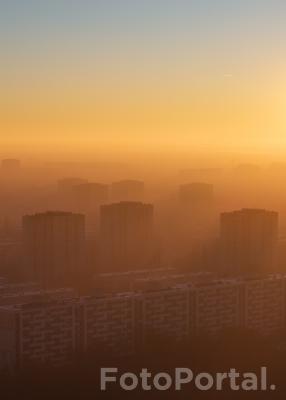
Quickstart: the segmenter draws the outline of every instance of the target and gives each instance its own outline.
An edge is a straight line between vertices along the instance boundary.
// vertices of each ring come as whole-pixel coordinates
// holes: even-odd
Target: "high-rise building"
[[[215,218],[214,207],[214,188],[212,184],[202,183],[188,183],[180,186],[178,196],[177,227],[174,228],[174,240],[173,240],[175,251],[177,254],[177,258],[184,257],[182,258],[189,257],[194,252],[198,253],[199,249],[206,240],[214,237]]]
[[[122,202],[101,206],[100,217],[100,233],[101,259],[102,267],[106,270],[114,271],[118,270],[125,271],[134,269],[147,268],[151,266],[153,259],[154,240],[153,233],[153,205],[149,204],[145,204],[138,202]]]
[[[188,184],[180,185],[179,196],[180,202],[186,207],[191,208],[195,211],[196,210],[200,210],[204,208],[213,206],[214,198],[214,190],[213,185],[205,183],[192,183]]]
[[[74,197],[74,193],[75,187],[82,184],[86,184],[88,182],[86,179],[75,177],[69,177],[58,180],[57,185],[57,189],[56,202],[53,208],[70,211],[77,212],[75,205]]]
[[[107,203],[108,199],[109,191],[108,185],[97,183],[85,183],[74,186],[73,190],[73,194],[75,198],[76,206],[81,210],[85,212],[93,210],[100,205]]]
[[[120,201],[143,201],[144,199],[144,191],[145,189],[144,182],[139,181],[135,180],[123,180],[116,182],[112,183],[112,199],[117,202]]]
[[[248,274],[259,273],[267,271],[271,271],[275,259],[275,255],[278,237],[278,213],[261,209],[244,209],[237,211],[221,213],[220,235],[222,254],[222,261],[223,267],[231,273],[244,273]]]
[[[83,215],[64,212],[47,212],[38,214],[25,216],[23,219],[23,229],[26,260],[31,271],[31,278],[36,281],[40,282],[43,287],[54,287],[61,286],[65,284],[73,284],[79,276],[79,272],[82,267],[85,235],[85,220]]]
[[[74,205],[73,210],[81,213],[85,214],[86,218],[86,226],[88,232],[98,232],[99,222],[99,213],[100,205],[107,203],[109,198],[109,186],[105,184],[95,183],[86,183],[74,186],[72,195],[73,197]]]
[[[88,182],[86,179],[74,177],[67,177],[69,178],[64,178],[59,180],[58,183],[58,189],[60,193],[64,194],[68,194],[70,195],[73,190],[74,187],[78,185],[87,183]]]

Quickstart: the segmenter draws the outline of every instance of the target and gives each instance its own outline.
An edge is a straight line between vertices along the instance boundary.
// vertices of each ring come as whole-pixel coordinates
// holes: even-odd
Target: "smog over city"
[[[285,399],[286,314],[286,4],[279,0],[56,0],[12,0],[0,3],[1,92],[0,97],[0,395],[5,399],[149,399]]]

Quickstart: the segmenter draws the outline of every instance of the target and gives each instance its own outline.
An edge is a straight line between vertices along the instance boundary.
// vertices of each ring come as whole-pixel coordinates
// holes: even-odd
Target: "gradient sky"
[[[25,148],[31,152],[65,147],[84,150],[109,146],[115,150],[120,147],[139,148],[202,148],[208,150],[286,150],[286,0],[60,0],[0,0],[0,46],[1,50],[0,143],[2,150],[10,152]]]

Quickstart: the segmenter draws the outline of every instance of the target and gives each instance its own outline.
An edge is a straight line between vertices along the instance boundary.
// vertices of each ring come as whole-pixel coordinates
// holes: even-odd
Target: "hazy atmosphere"
[[[286,1],[279,0],[0,0],[0,395],[5,399],[81,399],[165,399],[285,399],[286,314]]]
[[[11,0],[0,4],[1,64],[1,152],[12,155],[65,154],[76,158],[94,152],[113,154],[126,151],[153,152],[199,150],[206,152],[216,151],[279,153],[285,150],[286,107],[285,50],[285,3],[280,0],[216,0],[189,1],[185,0],[95,0],[23,1]]]

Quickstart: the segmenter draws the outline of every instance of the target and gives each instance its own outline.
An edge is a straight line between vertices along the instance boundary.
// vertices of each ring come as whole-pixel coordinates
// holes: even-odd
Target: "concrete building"
[[[153,206],[150,204],[145,204],[138,202],[121,202],[108,205],[101,206],[100,217],[100,232],[101,262],[105,271],[123,271],[148,268],[153,266],[154,248],[153,216]]]
[[[224,269],[231,273],[239,273],[253,274],[267,272],[271,272],[275,259],[278,236],[278,212],[256,209],[243,209],[238,211],[228,212],[221,214],[220,232],[222,262]]]
[[[190,307],[191,329],[190,334],[200,335],[200,333],[215,334],[221,330],[227,328],[236,328],[242,325],[241,304],[241,293],[240,295],[241,285],[239,281],[215,281],[211,282],[194,285],[191,289],[191,303]]]
[[[135,180],[122,180],[117,182],[113,182],[111,187],[112,193],[112,199],[114,202],[127,201],[142,201],[144,200],[144,196],[145,188],[144,182]]]
[[[45,302],[54,300],[71,299],[75,297],[76,293],[74,289],[70,288],[63,288],[46,290],[27,288],[27,289],[16,292],[1,294],[0,297],[0,306],[7,305],[25,304],[37,302]]]
[[[64,212],[47,212],[23,217],[23,229],[25,253],[27,265],[29,265],[31,270],[31,276],[33,280],[40,283],[43,288],[69,286],[77,283],[81,266],[82,268],[85,235],[85,220],[83,215]]]
[[[87,179],[80,178],[76,177],[66,177],[68,178],[63,178],[59,180],[58,181],[58,189],[59,193],[69,195],[72,193],[74,187],[78,185],[85,184],[88,182]]]
[[[51,294],[45,301],[39,301],[27,304],[0,306],[0,367],[15,368],[40,363],[58,365],[72,362],[75,355],[99,356],[103,354],[121,356],[132,355],[149,343],[149,338],[168,338],[176,343],[202,334],[215,335],[227,328],[244,328],[254,330],[264,335],[271,335],[286,328],[286,276],[269,276],[264,278],[253,280],[242,280],[238,279],[182,284],[160,290],[134,292],[77,298],[57,298]]]
[[[84,214],[86,217],[86,227],[88,232],[94,232],[98,233],[99,225],[99,214],[100,206],[104,204],[108,203],[109,197],[109,186],[104,184],[96,183],[84,183],[73,187],[72,197],[73,201],[73,208],[76,212]]]
[[[108,202],[109,194],[109,189],[108,185],[98,183],[94,183],[88,182],[90,183],[85,183],[73,186],[73,194],[75,199],[76,205],[80,210],[85,211],[90,211],[94,209],[100,205]]]
[[[214,188],[212,184],[196,182],[195,183],[185,184],[180,186],[179,191],[179,198],[180,202],[184,205],[184,207],[190,208],[195,211],[213,207],[214,199]]]
[[[171,288],[162,290],[142,293],[140,297],[137,301],[138,304],[137,309],[137,323],[141,327],[140,331],[141,339],[137,338],[138,343],[144,344],[148,340],[148,336],[151,335],[168,337],[174,340],[184,340],[189,336],[191,327],[190,326],[190,292],[188,287],[184,285],[185,286]]]
[[[43,364],[51,366],[69,364],[72,360],[74,356],[76,348],[76,304],[70,301],[58,301],[50,302],[25,304],[10,306],[0,307],[0,366],[13,369]]]
[[[79,303],[80,329],[82,333],[81,340],[81,348],[84,353],[88,353],[92,352],[96,353],[107,352],[116,355],[125,355],[134,354],[135,350],[135,301],[136,295],[132,293],[121,294],[110,296],[82,298]]]
[[[251,329],[268,334],[278,331],[281,327],[286,326],[285,322],[286,308],[286,278],[274,277],[266,279],[258,279],[251,281],[246,281],[243,287],[243,292],[242,299],[244,302],[244,308],[245,312],[243,316],[244,326]]]
[[[206,240],[214,237],[214,188],[212,184],[197,182],[186,184],[179,186],[177,218],[178,227],[175,231],[174,243],[177,249],[178,256],[184,256],[200,247],[201,247],[201,242],[205,243]]]

